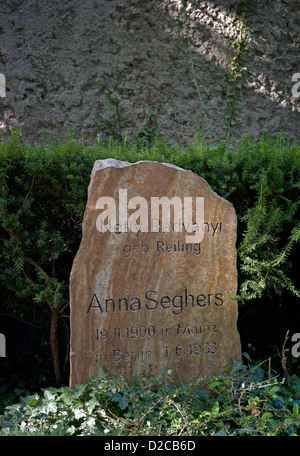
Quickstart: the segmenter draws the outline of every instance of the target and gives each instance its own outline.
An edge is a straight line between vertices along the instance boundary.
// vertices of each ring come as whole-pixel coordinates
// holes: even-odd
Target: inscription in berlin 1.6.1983
[[[237,329],[237,302],[231,299],[237,292],[236,245],[236,215],[232,204],[215,194],[206,181],[193,173],[168,164],[153,162],[129,163],[110,159],[95,161],[88,190],[88,199],[83,222],[82,240],[73,265],[70,281],[71,325],[71,363],[70,386],[73,387],[96,375],[100,367],[111,374],[121,373],[128,378],[143,372],[159,375],[164,370],[173,370],[175,381],[182,382],[219,372],[229,372],[232,366],[232,358],[241,359],[240,339]]]

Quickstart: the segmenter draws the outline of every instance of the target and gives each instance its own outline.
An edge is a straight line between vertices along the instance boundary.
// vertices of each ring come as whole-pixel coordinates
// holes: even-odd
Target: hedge
[[[112,139],[106,142],[99,140],[91,147],[72,139],[62,144],[55,140],[35,146],[22,143],[20,130],[16,126],[9,141],[0,145],[0,273],[2,312],[24,320],[31,318],[36,324],[49,325],[51,351],[56,383],[62,383],[62,356],[59,352],[59,330],[62,321],[67,332],[69,297],[68,288],[70,269],[81,239],[81,225],[87,197],[87,189],[94,160],[112,158],[134,162],[141,160],[152,160],[171,163],[194,172],[204,178],[218,194],[233,203],[238,216],[238,273],[239,283],[238,298],[241,308],[249,302],[257,302],[262,310],[265,302],[275,303],[283,296],[298,300],[300,294],[296,262],[299,251],[299,197],[300,147],[291,146],[288,140],[282,135],[273,138],[265,132],[257,142],[246,137],[238,144],[221,143],[215,147],[208,146],[197,140],[184,148],[168,145],[158,139],[150,148],[144,141],[133,144],[121,144]]]

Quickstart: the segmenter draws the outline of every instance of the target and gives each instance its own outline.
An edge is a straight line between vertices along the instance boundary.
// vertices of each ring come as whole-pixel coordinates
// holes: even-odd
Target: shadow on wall
[[[300,97],[292,93],[294,75],[300,71],[297,66],[300,44],[298,33],[300,22],[300,7],[290,8],[290,2],[281,3],[274,0],[263,2],[256,0],[243,1],[231,0],[197,2],[194,10],[182,10],[182,2],[165,0],[141,2],[137,0],[115,0],[108,2],[85,1],[84,7],[79,0],[68,0],[64,2],[17,2],[0,6],[0,73],[6,77],[6,96],[0,99],[0,132],[5,139],[14,125],[21,125],[24,140],[36,144],[42,133],[66,140],[71,126],[84,136],[87,143],[93,143],[100,130],[99,117],[113,120],[113,112],[105,94],[110,93],[119,101],[127,116],[126,128],[131,140],[147,126],[167,142],[185,144],[191,140],[200,125],[206,139],[216,142],[228,135],[223,122],[228,112],[228,90],[232,90],[232,84],[228,79],[228,70],[235,57],[234,41],[239,37],[236,18],[241,13],[243,5],[247,4],[247,23],[250,33],[247,38],[251,47],[242,78],[243,85],[236,95],[232,132],[237,138],[247,135],[254,139],[268,126],[274,134],[282,124],[290,138],[298,142],[297,126],[300,118]],[[158,118],[150,124],[154,111]],[[160,105],[163,111],[163,118],[158,114]]]

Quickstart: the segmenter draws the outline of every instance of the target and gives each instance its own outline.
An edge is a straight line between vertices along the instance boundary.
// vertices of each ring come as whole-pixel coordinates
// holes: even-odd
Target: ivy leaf
[[[298,418],[299,414],[299,407],[297,403],[295,403],[293,407],[293,416],[295,419]]]
[[[213,382],[209,385],[209,389],[212,389],[221,384],[221,382],[219,381],[215,381]]]
[[[220,406],[219,408],[219,403],[217,400],[213,405],[212,409],[212,413],[213,415],[217,415],[219,412]]]
[[[47,414],[51,412],[54,413],[58,412],[57,411],[57,405],[55,401],[50,401],[47,405]]]
[[[119,401],[120,405],[122,409],[126,409],[128,406],[128,397],[124,395],[122,395]]]
[[[75,419],[79,419],[85,417],[86,415],[86,414],[83,410],[79,409],[77,409],[74,411]]]
[[[44,397],[49,401],[54,400],[56,396],[55,395],[55,394],[48,390],[45,390],[44,393]]]

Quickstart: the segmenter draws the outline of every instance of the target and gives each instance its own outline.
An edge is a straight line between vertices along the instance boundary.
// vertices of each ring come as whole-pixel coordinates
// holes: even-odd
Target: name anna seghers
[[[117,299],[108,298],[104,299],[94,294],[92,297],[88,307],[87,312],[96,311],[103,313],[128,312],[135,312],[139,311],[143,308],[145,308],[149,311],[154,311],[158,309],[171,310],[176,315],[182,314],[183,310],[192,307],[197,307],[201,308],[214,306],[218,307],[223,306],[224,302],[223,296],[220,292],[212,294],[190,294],[186,288],[182,295],[168,296],[169,295],[159,296],[158,292],[151,290],[145,292],[143,298],[133,297],[134,298],[124,297]]]

